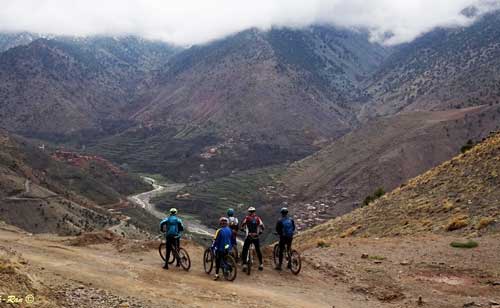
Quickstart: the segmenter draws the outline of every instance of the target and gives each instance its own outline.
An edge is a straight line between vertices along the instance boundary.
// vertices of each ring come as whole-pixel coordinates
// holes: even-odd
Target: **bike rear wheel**
[[[189,255],[185,249],[183,248],[179,248],[178,252],[177,252],[179,260],[181,266],[184,270],[189,271],[190,267],[191,267],[191,263]]]
[[[290,258],[291,268],[290,267],[291,272],[295,275],[298,275],[301,269],[301,259],[300,255],[296,250],[292,250]]]
[[[211,248],[207,248],[204,253],[203,260],[203,262],[205,273],[210,274],[213,268],[214,262],[214,256],[212,251]]]
[[[166,243],[161,243],[159,246],[159,253],[163,261],[167,260],[166,259],[166,255],[165,257],[166,251]]]
[[[159,249],[159,253],[163,261],[167,260],[166,259],[166,243],[161,243],[159,246],[158,251]],[[172,250],[172,252],[168,261],[169,264],[173,264],[175,261],[175,255]]]
[[[230,281],[234,281],[237,275],[237,267],[235,259],[230,255],[226,255],[223,262],[224,262],[222,270],[223,270],[223,273],[225,280]]]

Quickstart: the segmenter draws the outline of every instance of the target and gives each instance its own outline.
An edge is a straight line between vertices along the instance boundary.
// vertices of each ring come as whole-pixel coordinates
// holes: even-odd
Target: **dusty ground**
[[[17,294],[34,290],[35,298],[45,299],[43,303],[35,301],[34,307],[62,306],[67,307],[287,307],[417,307],[418,296],[422,297],[424,307],[459,307],[479,305],[483,307],[494,307],[494,302],[500,303],[500,286],[495,286],[500,280],[500,237],[481,238],[479,248],[472,250],[457,250],[449,246],[450,238],[432,237],[413,239],[344,239],[329,243],[330,247],[322,248],[302,246],[305,266],[298,277],[288,272],[277,273],[271,269],[271,264],[267,263],[264,272],[256,272],[249,276],[239,272],[235,282],[213,281],[203,271],[201,261],[202,248],[193,244],[186,244],[193,263],[190,273],[175,269],[164,271],[156,250],[147,249],[148,244],[132,241],[127,244],[110,242],[88,246],[72,246],[73,239],[47,235],[33,236],[4,225],[0,230],[0,249],[5,257],[17,258],[17,272],[21,271],[34,282],[31,289],[9,289],[13,284],[1,284],[0,292]],[[3,281],[13,273],[0,271]],[[361,258],[361,254],[369,254],[366,259]],[[11,307],[30,307],[15,304]]]

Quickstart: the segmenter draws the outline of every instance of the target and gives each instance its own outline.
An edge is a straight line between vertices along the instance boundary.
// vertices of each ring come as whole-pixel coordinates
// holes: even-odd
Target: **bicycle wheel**
[[[226,255],[224,258],[223,269],[223,273],[225,280],[230,281],[234,281],[237,275],[237,267],[235,259],[230,255]]]
[[[212,251],[211,248],[207,248],[204,253],[203,260],[203,262],[205,273],[210,274],[213,268],[214,262],[214,256]]]
[[[169,264],[173,264],[174,263],[176,259],[175,258],[175,253],[174,255],[173,250],[171,254],[170,253],[170,258],[168,262]]]
[[[178,252],[177,252],[181,267],[185,270],[187,271],[190,269],[191,265],[190,257],[189,256],[187,252],[184,248],[179,248]]]
[[[235,261],[237,261],[239,258],[238,254],[238,250],[236,246],[233,246],[231,251],[231,255],[232,255]]]
[[[291,271],[294,275],[298,275],[301,269],[301,259],[300,255],[296,250],[292,250],[291,254],[291,258],[290,263],[291,261]]]
[[[163,261],[165,261],[166,257],[165,255],[166,253],[166,243],[161,243],[159,246],[158,251],[159,249],[159,253]]]
[[[273,251],[273,261],[275,266],[278,265],[279,261],[279,244],[275,244]]]

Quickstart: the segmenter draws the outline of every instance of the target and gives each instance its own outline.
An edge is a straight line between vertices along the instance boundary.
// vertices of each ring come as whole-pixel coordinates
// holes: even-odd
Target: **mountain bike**
[[[246,271],[247,275],[250,275],[254,261],[255,251],[256,250],[255,247],[254,243],[251,243],[249,246],[248,251],[245,262],[246,266]]]
[[[246,260],[246,264],[247,266],[246,271],[247,275],[249,275],[251,274],[251,270],[254,260],[255,247],[253,243],[251,243],[249,247],[247,256]]]
[[[294,249],[286,249],[286,253],[284,255],[284,260],[287,264],[287,268],[289,268],[294,275],[298,275],[301,269],[301,257],[298,251]],[[279,263],[279,244],[275,244],[273,251],[273,262],[276,267]]]
[[[225,280],[230,281],[234,281],[237,275],[237,264],[233,256],[229,253],[222,258],[221,263],[221,267],[223,274]],[[203,262],[205,273],[210,274],[214,266],[215,258],[215,253],[212,247],[206,247],[203,258]]]
[[[169,264],[173,264],[177,259],[182,268],[188,272],[191,266],[191,263],[189,255],[185,249],[180,247],[180,245],[174,245],[172,252],[168,261]],[[166,261],[166,242],[162,242],[159,246],[159,253],[163,261]]]
[[[231,256],[235,259],[234,260],[238,262],[239,258],[239,255],[238,250],[236,246],[237,245],[233,245],[233,246],[230,252]]]

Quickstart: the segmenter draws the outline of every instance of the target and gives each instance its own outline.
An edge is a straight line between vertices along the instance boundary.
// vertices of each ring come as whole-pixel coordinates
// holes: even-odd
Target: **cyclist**
[[[170,211],[170,215],[161,221],[160,226],[160,230],[165,233],[166,239],[166,255],[165,264],[163,267],[164,269],[168,269],[168,261],[170,258],[170,254],[172,251],[172,249],[177,249],[180,245],[180,238],[184,229],[184,227],[181,219],[177,217],[177,209],[171,207]],[[176,267],[180,266],[178,259],[176,265]]]
[[[237,234],[239,227],[239,222],[237,218],[235,217],[234,216],[234,209],[230,208],[227,211],[229,228],[232,230],[232,246],[235,247],[237,246]]]
[[[220,228],[216,231],[213,243],[212,248],[215,253],[216,265],[214,280],[219,280],[219,271],[221,266],[221,262],[225,255],[228,254],[232,247],[231,240],[232,242],[232,231],[228,225],[228,218],[222,216],[219,220]]]
[[[256,210],[253,206],[248,209],[248,215],[244,219],[241,225],[241,229],[246,230],[246,239],[245,239],[242,251],[243,271],[246,272],[247,268],[247,256],[250,244],[254,244],[256,252],[258,257],[259,263],[259,270],[262,271],[263,269],[262,254],[260,248],[259,235],[264,231],[264,225],[260,217],[256,215]]]
[[[279,243],[279,262],[276,266],[276,270],[282,270],[282,265],[285,246],[286,246],[287,251],[291,251],[292,241],[293,241],[293,237],[295,230],[295,224],[293,219],[288,216],[288,209],[284,206],[280,211],[282,217],[277,221],[276,227],[276,231],[280,238]],[[289,259],[287,266],[289,268],[291,268],[291,264]]]

